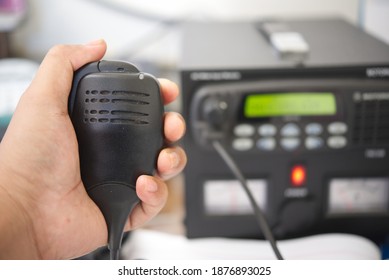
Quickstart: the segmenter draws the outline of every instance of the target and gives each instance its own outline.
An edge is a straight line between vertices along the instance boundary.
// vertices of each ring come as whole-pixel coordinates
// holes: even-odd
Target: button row
[[[301,129],[297,124],[293,123],[286,123],[280,130],[280,135],[286,137],[298,137],[301,133]],[[255,135],[255,126],[248,124],[240,124],[234,127],[234,135],[240,137],[249,137]],[[344,135],[347,131],[347,125],[342,122],[332,122],[327,127],[327,131],[332,135]],[[264,124],[258,127],[258,133],[260,136],[267,137],[275,136],[277,133],[277,127],[272,124]],[[318,123],[310,123],[305,126],[305,133],[310,136],[317,136],[322,134],[323,130],[323,126]]]
[[[233,140],[232,145],[233,149],[240,151],[246,151],[252,149],[254,146],[254,140],[250,138],[238,138]],[[275,138],[271,137],[265,137],[257,140],[256,145],[259,150],[266,151],[272,151],[276,149],[277,143]],[[288,151],[292,151],[298,148],[301,144],[300,138],[294,137],[286,137],[280,139],[280,145],[283,149]],[[324,140],[320,137],[313,136],[309,136],[304,140],[304,145],[307,150],[316,150],[322,148],[324,145]],[[347,144],[347,139],[343,136],[330,136],[327,140],[328,147],[335,149],[339,149],[345,147]]]
[[[326,142],[321,135],[323,132],[323,125],[319,123],[310,123],[306,125],[304,129],[307,136],[304,141],[304,147],[308,150],[314,150],[322,148],[326,143],[328,147],[335,149],[344,148],[347,144],[347,140],[344,135],[347,131],[347,125],[342,122],[333,122],[327,125],[327,130],[330,135]],[[280,134],[281,138],[279,142],[280,147],[287,151],[293,151],[301,146],[302,139],[300,138],[301,134],[301,129],[296,123],[287,123],[280,128]],[[235,150],[244,151],[252,149],[255,146],[254,139],[249,138],[255,135],[255,126],[248,124],[240,124],[234,127],[234,136],[240,137],[233,141],[232,145]],[[277,127],[272,124],[264,124],[259,126],[257,130],[259,135],[262,137],[256,143],[257,149],[265,151],[271,151],[276,149],[277,145],[277,141],[275,137],[277,133]]]

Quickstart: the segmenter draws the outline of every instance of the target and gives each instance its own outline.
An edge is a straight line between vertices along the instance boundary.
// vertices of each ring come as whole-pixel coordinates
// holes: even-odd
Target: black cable
[[[120,255],[120,250],[124,232],[124,228],[128,220],[128,218],[133,209],[139,202],[138,196],[136,195],[135,186],[131,186],[117,183],[105,183],[88,191],[88,194],[99,208],[103,215],[107,225],[108,237],[108,248],[110,252],[110,260],[118,260]]]
[[[116,249],[118,250],[115,250],[111,249],[110,252],[110,260],[119,260],[120,256],[120,250]]]
[[[235,162],[224,147],[218,140],[214,140],[212,143],[215,149],[224,161],[241,184],[246,193],[253,208],[255,216],[265,237],[269,242],[278,260],[284,260],[276,244],[276,241],[270,228],[265,216],[260,208],[257,204],[249,188],[248,189],[247,181],[243,174]]]

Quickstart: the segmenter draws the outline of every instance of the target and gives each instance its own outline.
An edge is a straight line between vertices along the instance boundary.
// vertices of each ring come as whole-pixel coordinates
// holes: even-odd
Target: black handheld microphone
[[[75,72],[71,92],[69,98],[69,112],[77,137],[79,149],[81,176],[87,192],[103,213],[108,229],[108,245],[112,259],[118,259],[124,227],[130,213],[139,200],[136,194],[135,186],[137,178],[143,174],[153,174],[156,166],[157,157],[163,145],[163,116],[164,110],[158,81],[152,76],[141,72],[133,65],[125,62],[113,61],[98,61],[86,65]]]

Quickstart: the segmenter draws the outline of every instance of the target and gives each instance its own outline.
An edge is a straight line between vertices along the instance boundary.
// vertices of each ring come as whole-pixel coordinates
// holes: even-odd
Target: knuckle
[[[53,46],[48,52],[48,55],[52,57],[57,57],[61,58],[65,57],[66,52],[67,48],[66,45],[61,44]]]

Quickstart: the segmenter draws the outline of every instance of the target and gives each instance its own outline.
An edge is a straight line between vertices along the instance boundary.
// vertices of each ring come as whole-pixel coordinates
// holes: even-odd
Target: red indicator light
[[[293,186],[298,187],[304,185],[304,184],[306,180],[306,170],[304,166],[300,165],[295,165],[297,166],[293,166],[291,172],[291,182]]]

